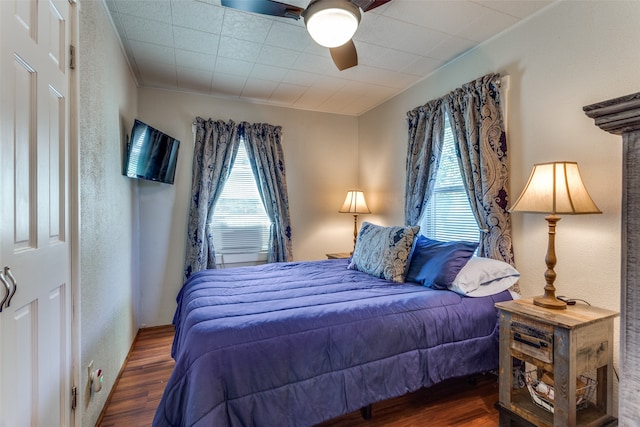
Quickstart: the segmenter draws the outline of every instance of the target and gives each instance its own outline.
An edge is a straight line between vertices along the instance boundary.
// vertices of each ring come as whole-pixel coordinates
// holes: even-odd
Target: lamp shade
[[[370,211],[366,204],[363,192],[355,190],[351,190],[347,192],[347,195],[343,204],[339,211],[341,213],[363,214],[367,214],[371,212]]]
[[[338,47],[343,45],[351,39],[357,30],[361,16],[359,8],[350,1],[346,0],[314,0],[308,6],[303,13],[303,15],[308,32],[315,41],[322,46],[330,48]]]
[[[576,162],[554,162],[548,163],[535,164],[532,171],[527,184],[521,194],[512,207],[511,211],[544,213],[553,214],[584,214],[601,213],[591,198],[584,185]]]

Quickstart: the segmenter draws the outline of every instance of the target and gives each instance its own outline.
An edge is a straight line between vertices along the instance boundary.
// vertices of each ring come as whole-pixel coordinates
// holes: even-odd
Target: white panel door
[[[68,0],[0,0],[0,299],[2,303],[0,315],[0,427],[47,426],[69,426],[71,422],[71,311],[69,220],[69,78],[68,57],[70,29],[69,19],[70,5]]]

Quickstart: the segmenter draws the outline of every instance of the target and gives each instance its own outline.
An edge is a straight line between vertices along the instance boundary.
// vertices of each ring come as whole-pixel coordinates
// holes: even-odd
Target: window
[[[267,251],[270,227],[271,223],[267,215],[260,197],[247,154],[244,142],[241,141],[238,150],[230,175],[216,204],[210,226],[213,233],[216,255],[233,254],[254,254]],[[239,261],[252,261],[257,259],[240,259],[234,258]]]
[[[433,191],[423,212],[420,224],[422,234],[429,238],[442,241],[464,240],[479,242],[479,228],[472,212],[463,181],[456,154],[453,135],[448,116],[445,113],[445,125],[443,149]]]

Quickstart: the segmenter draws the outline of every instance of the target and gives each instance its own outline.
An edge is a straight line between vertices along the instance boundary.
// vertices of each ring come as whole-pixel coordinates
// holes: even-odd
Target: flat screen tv
[[[172,184],[174,180],[179,144],[178,140],[136,119],[133,126],[126,150],[123,169],[123,175],[130,177]]]

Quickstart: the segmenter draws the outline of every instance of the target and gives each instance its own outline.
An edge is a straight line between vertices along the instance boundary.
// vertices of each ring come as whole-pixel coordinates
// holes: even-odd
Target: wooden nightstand
[[[346,259],[350,258],[352,254],[348,252],[342,252],[340,253],[330,253],[326,254],[328,260],[329,259]]]
[[[612,412],[613,368],[613,319],[618,316],[618,312],[581,304],[570,306],[565,310],[548,309],[534,305],[530,298],[495,304],[500,312],[500,349],[499,396],[500,426],[522,425],[545,426],[605,426],[615,422]],[[541,378],[544,372],[554,377],[554,398],[546,401],[552,403],[552,412],[535,403],[527,386],[515,384],[531,376],[522,370],[521,365],[535,378]],[[591,389],[595,401],[578,410],[576,396]],[[590,380],[587,384],[596,384],[589,388],[582,388],[582,383],[577,380],[583,374]]]

